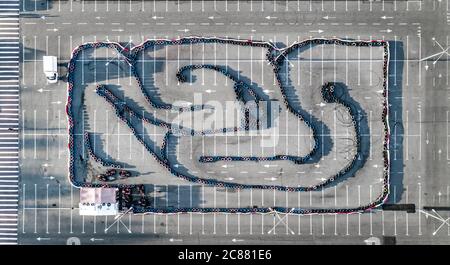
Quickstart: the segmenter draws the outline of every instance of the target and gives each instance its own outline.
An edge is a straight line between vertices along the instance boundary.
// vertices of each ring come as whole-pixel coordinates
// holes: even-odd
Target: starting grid
[[[138,52],[156,45],[187,45],[195,43],[223,43],[235,45],[264,47],[268,49],[266,59],[272,66],[287,109],[313,130],[313,137],[317,138],[315,129],[307,118],[292,106],[289,98],[286,94],[284,81],[280,76],[289,53],[308,45],[374,46],[384,48],[383,83],[383,108],[382,121],[384,125],[383,152],[384,165],[383,170],[383,193],[369,204],[355,208],[323,209],[312,209],[277,207],[237,208],[182,208],[168,209],[137,206],[133,205],[133,213],[185,213],[189,212],[208,213],[222,212],[233,213],[269,213],[278,212],[288,214],[343,214],[368,211],[381,205],[387,198],[389,194],[390,154],[390,135],[388,93],[389,41],[356,41],[337,39],[311,39],[296,43],[284,49],[276,49],[271,42],[247,40],[195,37],[187,37],[174,40],[163,39],[159,40],[148,40],[141,44],[129,49],[116,42],[101,42],[87,43],[74,48],[68,67],[68,93],[66,109],[69,125],[69,180],[75,187],[109,187],[130,188],[135,185],[126,185],[100,184],[80,182],[76,177],[74,162],[78,157],[75,153],[74,138],[79,137],[75,132],[74,128],[77,121],[74,115],[75,111],[72,106],[75,83],[74,73],[77,57],[82,50],[106,47],[115,49],[130,67],[132,75],[136,80],[142,93],[149,104],[158,109],[174,109],[172,105],[155,102],[144,88],[141,79],[134,66]],[[322,98],[326,102],[338,103],[349,110],[356,133],[357,153],[351,162],[336,174],[313,186],[297,187],[291,187],[271,185],[256,185],[242,184],[205,179],[181,173],[169,161],[165,154],[169,139],[173,134],[170,124],[145,117],[125,104],[116,104],[120,99],[105,85],[97,85],[96,93],[112,105],[117,116],[127,125],[138,140],[155,159],[173,175],[191,182],[202,185],[221,187],[238,190],[243,189],[262,189],[295,192],[313,191],[324,189],[354,168],[361,168],[365,163],[358,165],[354,162],[361,159],[359,134],[356,115],[350,104],[340,99],[334,92],[334,83],[327,83],[321,87]],[[238,101],[244,101],[240,92],[246,91],[255,96],[257,104],[260,100],[252,90],[250,86],[225,69],[214,65],[202,64],[200,65],[190,65],[179,69],[176,75],[179,82],[186,82],[185,72],[197,69],[207,69],[221,73],[234,82],[234,90]],[[136,118],[140,121],[169,129],[164,138],[163,146],[159,152],[150,147],[136,131],[129,117]],[[304,157],[283,156],[265,157],[227,157],[219,156],[202,157],[199,162],[208,163],[222,160],[227,161],[255,161],[290,160],[300,165],[316,155],[320,143],[317,139],[311,152]],[[89,132],[83,132],[84,142],[91,157],[102,165],[118,168],[122,166],[118,163],[105,161],[93,152],[90,142]],[[203,135],[211,132],[201,132],[185,131],[185,135]],[[248,130],[250,122],[246,115],[245,120],[245,129]]]

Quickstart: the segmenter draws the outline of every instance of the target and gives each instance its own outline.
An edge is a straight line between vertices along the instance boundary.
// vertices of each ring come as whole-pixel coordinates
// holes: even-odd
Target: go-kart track
[[[133,1],[113,0],[79,1],[19,0],[19,34],[12,32],[13,21],[5,21],[4,41],[18,44],[18,131],[5,124],[8,135],[18,135],[18,162],[10,165],[15,154],[5,154],[4,169],[19,168],[18,175],[0,177],[5,190],[0,192],[0,243],[21,244],[298,244],[431,244],[450,242],[450,181],[448,177],[450,156],[449,8],[450,0],[410,1],[397,0],[363,1],[271,1]],[[103,203],[88,204],[82,187],[115,187],[107,192],[118,194],[113,215],[87,213]],[[6,45],[0,52],[8,62],[14,47]],[[1,114],[12,116],[7,109],[0,109]],[[8,75],[10,69],[5,62],[3,71]],[[58,79],[51,79],[56,69]]]
[[[214,198],[204,197],[201,205],[193,207],[183,203],[175,192],[166,191],[167,201],[177,200],[171,207],[157,206],[149,199],[125,202],[126,209],[132,207],[134,213],[151,212],[163,213],[194,212],[268,213],[275,212],[298,214],[362,212],[380,206],[389,196],[390,140],[388,90],[389,42],[381,40],[310,39],[295,43],[285,48],[278,48],[272,42],[211,37],[186,37],[172,40],[166,39],[149,40],[130,49],[116,42],[99,42],[82,44],[74,49],[68,67],[68,92],[66,109],[69,126],[69,155],[68,174],[71,183],[77,187],[114,187],[130,189],[139,185],[148,186],[191,182],[203,189],[214,189]],[[294,67],[302,58],[331,57],[335,59],[345,54],[346,63],[333,63],[334,70],[327,74],[330,65],[305,65]],[[258,199],[257,190],[269,190],[274,193],[286,194],[286,202],[264,202],[263,192]],[[289,196],[313,201],[312,207],[303,207],[289,201]],[[115,175],[115,168],[127,173],[131,176],[107,179],[108,175]],[[253,203],[243,206],[239,201],[246,196],[252,197]],[[348,202],[349,193],[360,193],[357,201]],[[205,93],[213,88],[221,98],[214,98]],[[111,77],[124,78],[130,77],[118,86]],[[306,78],[308,73],[322,72],[322,77]],[[266,168],[267,177],[262,178],[255,173]],[[220,168],[230,168],[226,174],[217,174]],[[360,65],[366,55],[372,63]],[[225,118],[225,127],[219,122],[218,115]],[[237,115],[231,126],[227,117]],[[232,110],[226,108],[231,101],[235,105]],[[240,198],[233,198],[237,190]],[[351,82],[346,84],[350,72]],[[240,173],[244,169],[250,169],[244,174]],[[352,56],[360,58],[352,62]]]

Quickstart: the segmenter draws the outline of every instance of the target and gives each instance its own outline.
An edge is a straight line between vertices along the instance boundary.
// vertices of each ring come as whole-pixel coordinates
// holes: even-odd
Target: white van
[[[43,56],[43,66],[44,72],[46,76],[48,83],[57,83],[58,79],[57,59],[57,57],[55,56]]]

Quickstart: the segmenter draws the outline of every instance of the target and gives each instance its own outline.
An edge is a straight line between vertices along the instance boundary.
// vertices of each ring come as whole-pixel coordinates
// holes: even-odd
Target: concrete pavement
[[[393,116],[396,122],[395,139],[396,152],[394,159],[398,164],[392,176],[393,189],[391,200],[400,203],[416,203],[417,210],[426,205],[445,205],[449,204],[448,157],[448,56],[444,55],[436,64],[433,57],[425,61],[419,60],[436,53],[448,46],[448,26],[446,20],[448,1],[431,1],[416,3],[401,1],[375,3],[326,1],[309,3],[292,1],[286,6],[282,3],[244,3],[230,2],[227,6],[223,3],[204,2],[203,11],[201,2],[177,4],[171,2],[155,2],[134,2],[130,4],[126,2],[47,2],[36,10],[29,4],[21,16],[22,40],[21,61],[21,143],[21,217],[19,243],[31,243],[39,237],[50,237],[49,243],[58,238],[74,234],[88,237],[93,234],[102,233],[98,225],[104,225],[98,219],[83,223],[76,210],[77,194],[68,185],[66,163],[66,125],[64,109],[65,93],[64,79],[55,86],[46,85],[40,66],[42,54],[57,55],[62,64],[67,62],[73,47],[87,41],[99,40],[126,41],[132,40],[135,44],[152,37],[174,37],[190,35],[225,36],[270,40],[287,43],[311,37],[332,36],[368,39],[382,39],[397,42],[398,72],[390,72],[396,79],[397,92],[393,98],[393,103],[397,108]],[[322,235],[333,243],[346,242],[347,231],[354,243],[363,243],[351,235],[395,235],[398,243],[418,242],[431,243],[448,243],[448,227],[441,228],[436,235],[432,235],[441,223],[418,212],[411,214],[400,212],[378,212],[372,214],[341,216],[289,217],[289,223],[300,241],[304,238],[298,234]],[[208,242],[207,235],[202,235],[202,227],[206,234],[213,234],[216,226],[216,236],[227,242],[229,234],[251,236],[255,231],[267,233],[276,223],[278,217],[243,216],[194,216],[192,222],[188,214],[180,230],[196,236],[200,242]],[[132,228],[149,236],[132,237],[121,224],[118,242],[151,242],[155,231],[159,234],[177,234],[177,219],[149,216],[144,218],[144,227],[140,216],[131,219]],[[282,224],[277,226],[283,233],[290,232]],[[59,231],[57,219],[65,221]],[[65,68],[61,64],[60,73],[64,75]],[[271,239],[270,235],[263,234],[263,238]],[[54,243],[65,243],[61,238]]]

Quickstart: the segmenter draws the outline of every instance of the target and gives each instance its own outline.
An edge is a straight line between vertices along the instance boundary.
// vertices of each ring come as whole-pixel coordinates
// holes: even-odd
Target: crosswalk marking
[[[0,239],[0,245],[17,244],[17,232],[18,220],[17,216],[18,208],[18,180],[19,176],[18,165],[18,147],[19,135],[16,131],[19,127],[18,110],[19,112],[19,44],[17,40],[19,39],[19,0],[0,0],[0,133]]]

